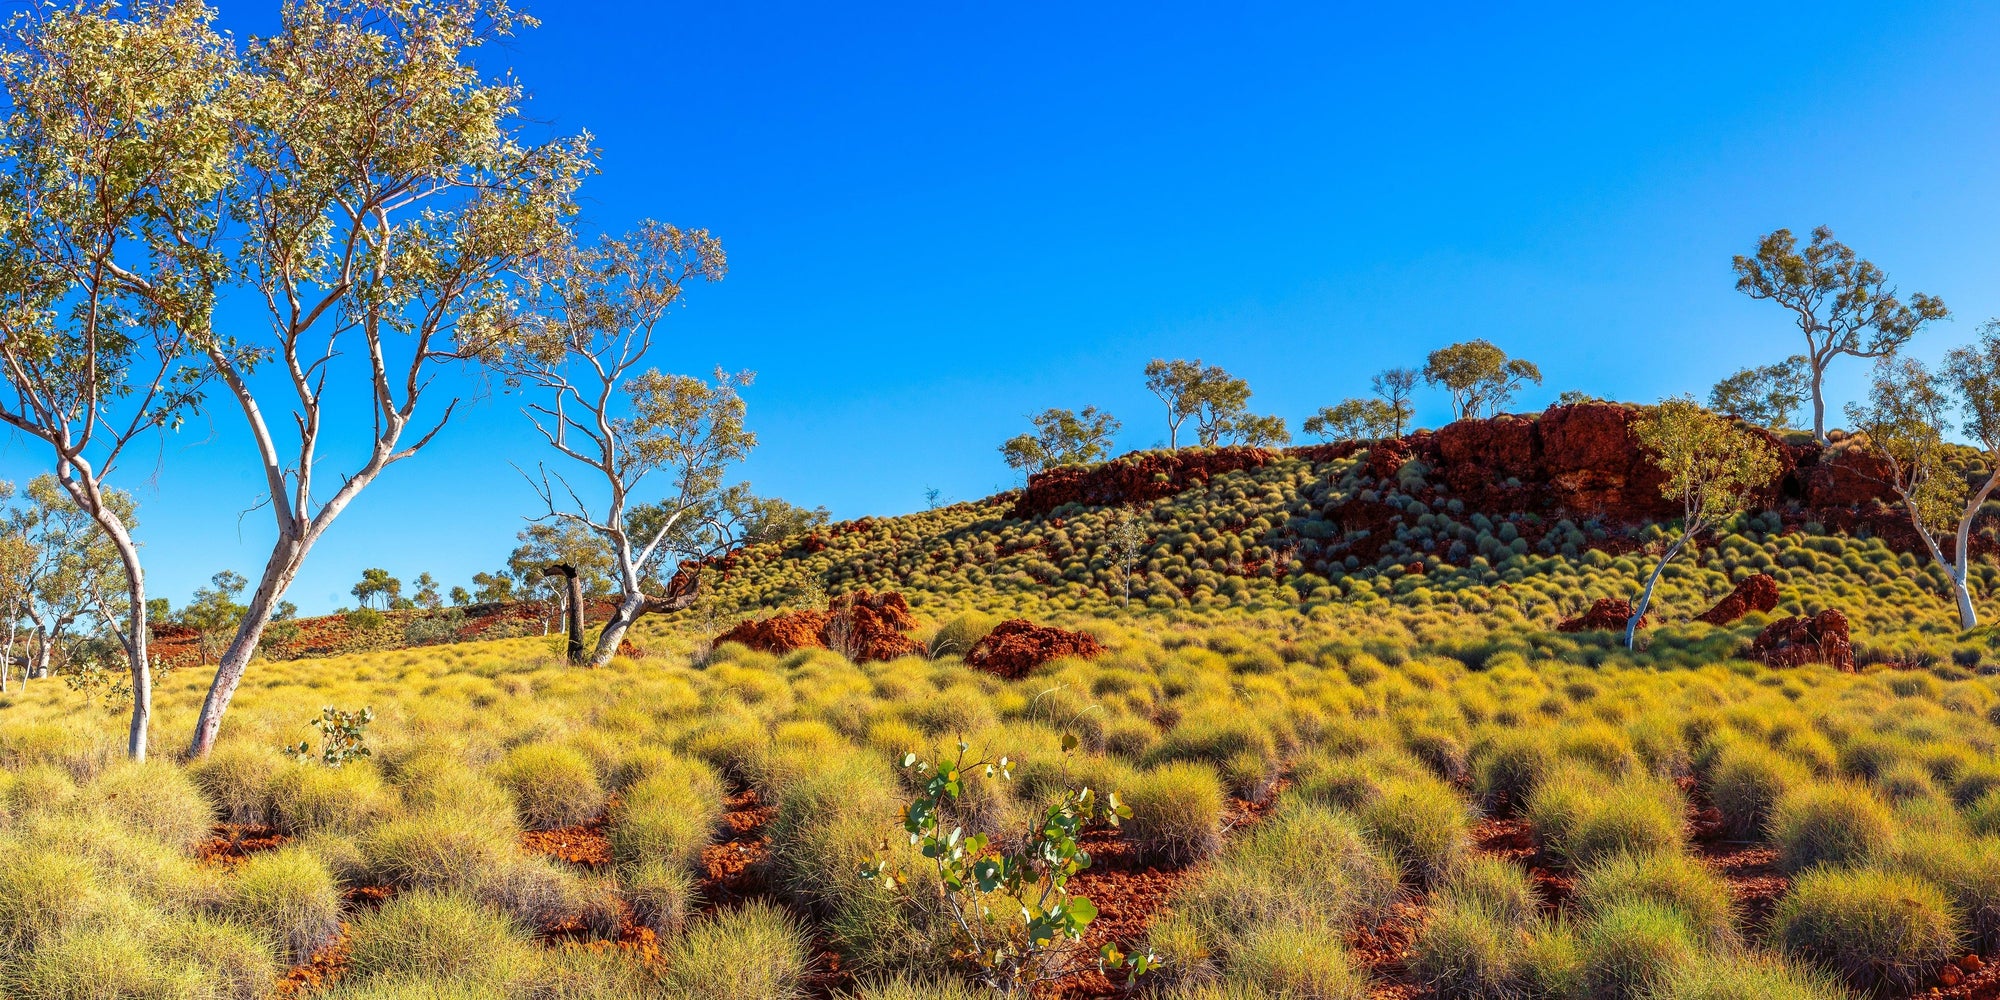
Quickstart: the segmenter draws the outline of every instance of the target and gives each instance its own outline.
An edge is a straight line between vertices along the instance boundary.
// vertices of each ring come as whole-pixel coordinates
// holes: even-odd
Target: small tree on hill
[[[1199,442],[1205,447],[1213,447],[1229,432],[1232,422],[1243,415],[1251,393],[1247,382],[1214,365],[1204,366],[1201,361],[1153,359],[1145,368],[1147,388],[1166,405],[1169,428],[1169,447],[1177,449],[1179,428],[1190,418],[1195,420]]]
[[[384,610],[391,608],[401,598],[402,582],[383,568],[368,568],[363,570],[362,579],[349,591],[363,608],[377,605]]]
[[[1220,429],[1220,436],[1233,445],[1260,448],[1284,446],[1290,442],[1291,435],[1282,417],[1240,413],[1224,421]]]
[[[1178,449],[1178,431],[1184,422],[1195,413],[1203,379],[1203,369],[1200,361],[1153,359],[1145,368],[1146,387],[1165,405],[1169,430],[1169,449]]]
[[[1977,515],[2000,481],[2000,321],[1988,321],[1977,343],[1950,351],[1941,372],[1934,373],[1914,359],[1891,357],[1878,360],[1867,406],[1849,405],[1847,415],[1889,467],[1891,488],[1903,502],[1912,524],[1949,581],[1962,629],[1972,629],[1979,623],[1969,583],[1970,545]],[[1952,464],[1945,438],[1950,429],[1948,413],[1956,407],[1964,418],[1963,430],[1983,454],[1988,471],[1975,490]]]
[[[1497,415],[1524,384],[1542,384],[1542,375],[1537,365],[1525,360],[1509,358],[1501,349],[1483,338],[1447,346],[1429,353],[1423,373],[1426,383],[1446,389],[1450,396],[1455,420]]]
[[[1777,429],[1788,427],[1793,413],[1809,392],[1809,368],[1805,356],[1795,355],[1780,363],[1742,369],[1718,382],[1709,393],[1709,406],[1715,412],[1734,415],[1752,424]]]
[[[587,503],[560,474],[543,468],[536,484],[550,518],[594,534],[611,553],[620,598],[588,662],[594,667],[609,663],[632,624],[645,612],[669,609],[666,601],[644,592],[649,570],[674,535],[715,512],[727,468],[745,457],[757,442],[744,423],[745,406],[738,390],[751,382],[752,374],[717,371],[713,381],[644,367],[661,325],[691,282],[721,279],[727,267],[722,245],[710,233],[648,222],[627,237],[601,240],[594,248],[567,247],[540,257],[524,276],[514,336],[498,359],[513,384],[531,387],[540,396],[527,407],[531,420],[553,450],[585,469],[604,494],[600,503]],[[657,473],[667,486],[640,534],[631,516],[641,501],[635,494]]]
[[[248,584],[246,578],[238,573],[226,570],[213,575],[209,588],[198,588],[179,615],[180,622],[196,631],[198,654],[203,665],[208,664],[213,656],[218,655],[227,639],[239,626],[246,608],[236,600]]]
[[[1398,415],[1391,404],[1379,399],[1350,398],[1330,407],[1323,407],[1303,423],[1304,432],[1320,437],[1324,441],[1376,439],[1400,435]]]
[[[1030,418],[1035,430],[1033,434],[1021,434],[1003,443],[1000,450],[1009,467],[1032,473],[1059,466],[1081,464],[1099,461],[1109,456],[1112,438],[1122,426],[1113,416],[1086,405],[1081,411],[1052,408]]]
[[[1753,254],[1733,257],[1737,289],[1756,299],[1769,299],[1791,312],[1805,337],[1808,390],[1813,409],[1814,439],[1825,444],[1823,381],[1826,369],[1836,357],[1879,358],[1893,354],[1927,323],[1949,315],[1941,299],[1918,292],[1906,304],[1900,300],[1881,269],[1836,239],[1829,227],[1816,227],[1808,245],[1801,249],[1790,229],[1779,229],[1761,238]]]
[[[1722,520],[1743,510],[1757,490],[1769,484],[1779,473],[1778,459],[1765,441],[1727,419],[1700,407],[1691,398],[1669,398],[1634,425],[1635,436],[1667,477],[1660,487],[1663,497],[1680,502],[1683,508],[1682,531],[1662,554],[1647,581],[1624,635],[1626,647],[1633,647],[1638,623],[1645,614],[1656,586],[1667,565],[1690,543]]]
[[[1392,418],[1391,436],[1402,437],[1405,426],[1414,414],[1410,399],[1419,375],[1414,369],[1400,367],[1384,370],[1371,378],[1371,390],[1386,406]]]

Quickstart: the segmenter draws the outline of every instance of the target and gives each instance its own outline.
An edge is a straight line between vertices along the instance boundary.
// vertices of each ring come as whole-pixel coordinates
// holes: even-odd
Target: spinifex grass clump
[[[1114,826],[1132,814],[1112,791],[1100,800],[1095,790],[1083,787],[1047,807],[1011,851],[982,834],[967,835],[951,816],[974,773],[989,779],[1011,780],[1011,760],[968,760],[969,745],[961,741],[954,756],[924,762],[911,752],[901,762],[922,782],[919,792],[904,809],[904,829],[923,857],[933,863],[943,906],[956,935],[957,958],[971,967],[976,980],[1007,995],[1027,995],[1041,984],[1057,981],[1090,967],[1137,976],[1149,971],[1155,960],[1150,953],[1127,955],[1108,944],[1094,953],[1081,946],[1084,934],[1099,912],[1091,900],[1068,892],[1070,878],[1090,865],[1090,856],[1077,842],[1087,824],[1100,821]],[[879,859],[862,872],[863,877],[907,889],[910,881],[885,859]],[[1064,737],[1064,752],[1076,749],[1075,737]]]

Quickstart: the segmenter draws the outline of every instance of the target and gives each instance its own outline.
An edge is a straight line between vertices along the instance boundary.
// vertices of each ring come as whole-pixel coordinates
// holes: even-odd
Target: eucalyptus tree
[[[1122,426],[1114,416],[1087,405],[1080,411],[1052,407],[1029,418],[1036,431],[1015,436],[1002,444],[999,449],[1009,467],[1033,473],[1064,465],[1085,464],[1104,459],[1110,455],[1112,438]]]
[[[1544,379],[1538,366],[1524,359],[1511,358],[1501,349],[1484,338],[1450,345],[1432,352],[1427,357],[1422,376],[1427,383],[1446,389],[1451,399],[1454,420],[1498,415],[1519,389],[1528,384],[1540,385]]]
[[[2000,484],[2000,319],[1985,324],[1976,343],[1950,350],[1940,370],[1934,372],[1915,359],[1893,356],[1877,360],[1867,404],[1850,404],[1847,415],[1889,469],[1889,485],[1902,502],[1913,526],[1933,560],[1947,576],[1962,630],[1977,627],[1978,619],[1969,577],[1972,539],[1981,510]],[[1948,442],[1954,410],[1962,417],[1961,432],[1972,441],[1986,467],[1969,482]]]
[[[213,11],[192,3],[61,7],[17,17],[0,37],[0,85],[6,110],[0,122],[0,378],[0,421],[45,450],[56,486],[101,530],[122,565],[123,642],[133,695],[127,750],[136,759],[146,754],[152,697],[144,573],[129,517],[109,483],[135,459],[135,443],[182,421],[199,402],[203,368],[190,362],[227,269],[216,206],[225,202],[240,164],[232,129],[240,103],[233,46],[212,24]]]
[[[210,330],[198,345],[242,416],[276,536],[246,600],[246,614],[219,662],[195,728],[192,751],[206,754],[271,616],[314,546],[347,508],[391,466],[417,455],[447,426],[460,400],[449,369],[485,350],[506,332],[513,272],[523,261],[570,239],[577,187],[594,165],[588,136],[548,136],[522,112],[523,88],[513,78],[491,78],[473,65],[474,52],[535,23],[502,0],[288,0],[275,35],[249,40],[234,69],[243,98],[233,128],[242,170],[213,218],[232,235],[234,288],[262,307],[260,321],[234,331]],[[334,456],[352,454],[350,465],[328,476]],[[364,409],[335,402],[365,398]]]
[[[745,407],[739,391],[753,376],[716,371],[713,381],[650,368],[648,358],[664,323],[692,282],[721,279],[727,268],[721,243],[707,232],[648,222],[629,235],[550,252],[525,271],[516,335],[497,361],[512,382],[532,394],[525,410],[551,450],[586,472],[591,481],[580,489],[544,464],[533,481],[550,520],[590,531],[610,549],[619,598],[587,661],[594,667],[608,663],[634,621],[647,612],[668,609],[669,601],[645,592],[650,568],[676,538],[690,537],[699,523],[715,524],[726,469],[755,447],[756,437],[744,427]],[[655,475],[665,480],[658,499],[645,500]]]
[[[1894,354],[1927,324],[1949,315],[1941,299],[1917,292],[1905,304],[1880,268],[1837,239],[1827,226],[1814,229],[1809,243],[1802,249],[1790,229],[1780,229],[1761,237],[1752,254],[1733,257],[1738,289],[1753,298],[1773,301],[1791,313],[1806,341],[1805,361],[1815,440],[1826,443],[1823,382],[1826,369],[1837,357],[1883,358]]]

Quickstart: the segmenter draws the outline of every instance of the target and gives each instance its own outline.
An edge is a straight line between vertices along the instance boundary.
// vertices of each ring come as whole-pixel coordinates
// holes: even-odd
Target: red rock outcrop
[[[1847,617],[1838,609],[1829,609],[1813,616],[1792,616],[1772,622],[1752,641],[1750,657],[1773,667],[1794,667],[1810,663],[1824,663],[1848,672],[1856,670]]]
[[[1095,466],[1063,466],[1032,474],[1014,509],[1014,516],[1021,518],[1043,515],[1069,502],[1100,506],[1149,501],[1171,496],[1208,481],[1213,476],[1269,464],[1279,453],[1257,448],[1206,448],[1164,452],[1137,453]]]
[[[1695,620],[1714,625],[1726,625],[1734,622],[1751,612],[1767,612],[1777,607],[1780,597],[1776,580],[1767,574],[1757,573],[1738,582],[1732,592],[1707,611],[1697,616]]]
[[[1581,615],[1559,622],[1557,632],[1572,633],[1587,631],[1623,631],[1636,611],[1629,601],[1615,598],[1601,598]],[[1650,616],[1640,618],[1639,626],[1644,628],[1649,622]]]
[[[999,624],[973,647],[964,659],[967,665],[1009,679],[1022,677],[1043,664],[1061,657],[1071,656],[1093,658],[1105,652],[1103,646],[1091,635],[1050,626],[1038,626],[1025,619],[1010,619]]]
[[[904,634],[916,626],[903,595],[889,591],[878,595],[861,591],[834,599],[828,611],[800,610],[785,612],[759,621],[746,621],[714,639],[714,643],[737,642],[754,649],[778,654],[804,648],[835,648],[857,662],[892,659],[923,652],[922,644]]]

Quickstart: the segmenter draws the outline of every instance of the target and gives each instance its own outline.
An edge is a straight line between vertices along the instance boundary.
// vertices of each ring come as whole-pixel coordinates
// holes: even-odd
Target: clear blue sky
[[[592,4],[530,5],[545,25],[482,60],[523,78],[537,118],[599,136],[604,172],[588,186],[590,221],[617,230],[645,216],[716,231],[732,258],[727,281],[695,290],[657,361],[673,370],[755,369],[749,416],[763,443],[743,472],[759,489],[851,517],[917,509],[928,485],[968,500],[1012,484],[995,447],[1042,407],[1098,405],[1124,419],[1121,449],[1156,444],[1165,430],[1138,372],[1152,356],[1197,356],[1249,378],[1257,408],[1297,422],[1317,407],[1365,391],[1368,375],[1454,340],[1483,336],[1542,365],[1548,383],[1518,402],[1537,409],[1566,388],[1637,401],[1705,389],[1729,370],[1793,354],[1798,334],[1778,309],[1734,292],[1728,259],[1770,229],[1828,224],[1904,288],[1941,294],[1957,318],[1928,332],[1916,353],[1933,358],[1999,310],[2000,8],[1989,4],[1676,5],[1647,13],[1599,3],[1526,17],[1516,5],[1400,5],[968,4]],[[514,468],[542,458],[514,403],[488,398],[361,498],[310,561],[292,598],[310,612],[338,606],[366,565],[458,583],[500,562],[536,499]],[[223,567],[254,575],[271,533],[253,467],[233,411],[167,441],[158,470],[132,469],[153,589],[178,601]],[[223,0],[226,21],[241,34],[269,27],[276,5]],[[0,474],[19,479],[38,471],[41,454],[16,441],[0,456]],[[1850,396],[1865,368],[1850,362],[1834,378],[1835,405]],[[1420,420],[1440,423],[1443,400],[1421,396]]]

